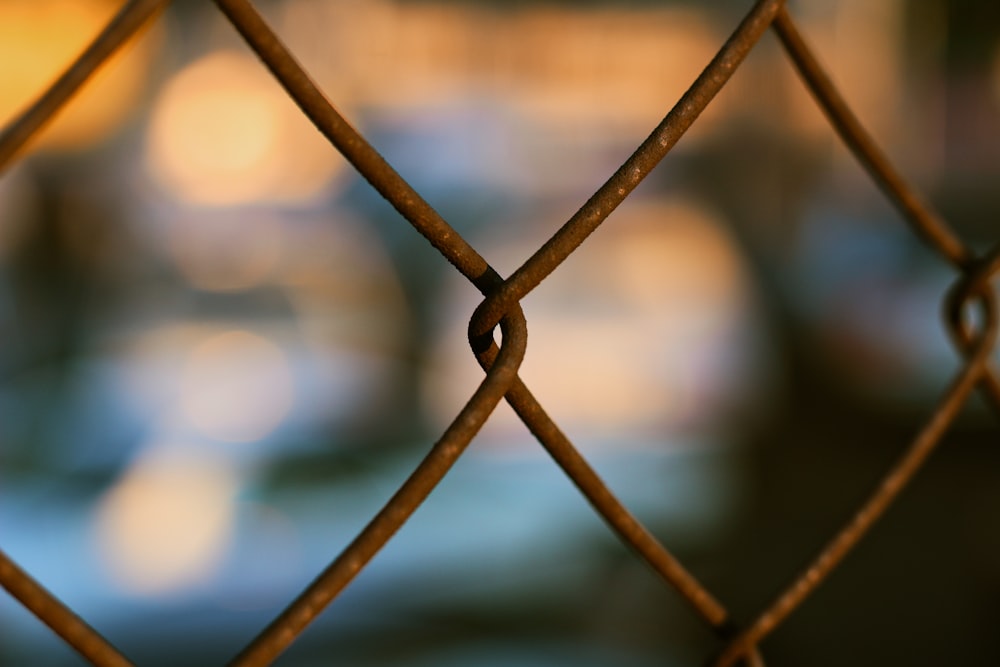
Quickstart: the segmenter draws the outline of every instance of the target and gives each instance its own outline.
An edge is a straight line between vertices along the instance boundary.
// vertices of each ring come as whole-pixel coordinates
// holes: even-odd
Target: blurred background
[[[0,546],[140,665],[216,665],[233,656],[337,554],[385,502],[457,413],[482,378],[463,334],[480,296],[327,145],[209,3],[179,2],[113,60],[0,181]],[[531,338],[521,377],[627,506],[745,623],[776,594],[838,528],[921,426],[960,364],[938,315],[954,272],[916,239],[838,142],[769,33],[676,149],[583,247],[523,301]],[[581,206],[659,121],[746,13],[751,2],[478,2],[451,0],[281,0],[259,6],[336,105],[434,207],[506,276]],[[700,665],[719,645],[701,621],[615,538],[504,404],[405,528],[276,664],[625,666]],[[769,665],[996,664],[1000,582],[1000,441],[996,419],[975,396],[941,447],[886,518],[821,588],[762,646]],[[867,128],[905,174],[978,251],[997,241],[1000,164],[1000,5],[984,0],[799,0],[790,10]],[[5,0],[0,3],[0,122],[19,112],[82,49],[119,5],[101,0]],[[6,594],[0,598],[0,665],[80,665],[83,661]]]

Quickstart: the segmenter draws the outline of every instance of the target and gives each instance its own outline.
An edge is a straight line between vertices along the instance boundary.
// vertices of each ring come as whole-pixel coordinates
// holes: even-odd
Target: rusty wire
[[[215,0],[219,8],[314,125],[391,205],[485,296],[470,318],[468,340],[486,375],[463,409],[385,506],[328,567],[231,661],[232,666],[246,667],[271,664],[338,595],[407,520],[441,480],[504,398],[611,529],[717,632],[724,645],[712,664],[722,667],[740,662],[763,666],[759,646],[829,575],[885,512],[943,438],[973,390],[978,387],[1000,415],[1000,383],[990,361],[1000,326],[991,280],[1000,270],[1000,246],[978,258],[899,174],[862,127],[812,53],[781,0],[759,0],[691,86],[644,142],[569,220],[507,279],[503,279],[379,154],[332,105],[248,0]],[[838,134],[918,236],[958,271],[955,285],[946,298],[945,324],[965,361],[929,418],[871,494],[813,561],[743,628],[736,625],[722,604],[626,509],[540,405],[517,374],[527,346],[527,324],[519,304],[589,236],[669,152],[718,93],[769,27],[774,29],[789,59]],[[130,0],[68,70],[30,107],[0,133],[0,173],[107,58],[166,5],[167,0]],[[0,551],[0,585],[94,665],[113,667],[131,664],[118,650]],[[964,312],[974,303],[983,311],[978,331],[971,330]],[[494,343],[494,329],[501,326],[502,345]]]
[[[93,628],[73,612],[61,601],[37,582],[14,562],[6,553],[0,550],[0,584],[17,600],[40,620],[51,628],[71,646],[93,664],[102,667],[127,667],[132,664],[121,653]]]

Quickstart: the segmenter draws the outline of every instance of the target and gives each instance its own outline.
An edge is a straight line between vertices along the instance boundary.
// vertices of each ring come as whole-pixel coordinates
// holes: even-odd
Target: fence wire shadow
[[[332,105],[248,0],[215,0],[219,8],[303,112],[357,170],[449,262],[484,295],[470,318],[468,333],[472,351],[485,373],[482,383],[402,486],[348,546],[265,628],[229,663],[239,667],[266,665],[275,660],[338,595],[408,519],[458,459],[502,399],[506,401],[613,531],[718,634],[720,650],[707,661],[717,667],[739,664],[764,665],[759,646],[822,583],[886,511],[942,439],[976,388],[1000,416],[1000,381],[990,362],[999,329],[996,296],[989,281],[1000,271],[1000,245],[978,257],[905,181],[866,133],[816,59],[781,0],[760,0],[755,4],[691,86],[648,137],[571,218],[509,277],[503,277],[402,178]],[[561,265],[656,166],[697,119],[769,28],[775,32],[788,58],[837,134],[917,236],[953,267],[956,281],[944,299],[944,323],[962,360],[933,412],[856,512],[800,572],[744,626],[733,621],[726,608],[669,550],[621,504],[544,410],[517,374],[527,346],[527,327],[519,302]],[[0,172],[10,165],[23,147],[68,101],[108,57],[168,4],[166,0],[130,0],[60,78],[0,135]],[[9,593],[91,663],[109,667],[133,664],[115,647],[0,550],[0,581]],[[503,333],[501,346],[493,340],[497,325]],[[966,312],[975,306],[982,312],[977,320]]]

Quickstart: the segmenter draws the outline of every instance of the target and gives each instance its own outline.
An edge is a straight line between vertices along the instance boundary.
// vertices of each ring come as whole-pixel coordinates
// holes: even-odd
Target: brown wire
[[[37,582],[14,562],[7,554],[0,550],[0,584],[29,611],[49,627],[69,645],[96,667],[131,667],[132,663],[126,658],[105,638],[73,612],[61,601]]]

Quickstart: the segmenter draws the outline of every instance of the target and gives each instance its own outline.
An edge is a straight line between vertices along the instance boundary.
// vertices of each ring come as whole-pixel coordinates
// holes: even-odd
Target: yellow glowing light
[[[155,595],[189,587],[206,579],[214,573],[230,540],[234,513],[235,480],[233,472],[226,466],[190,452],[182,453],[177,447],[159,446],[133,464],[118,482],[101,500],[96,515],[96,538],[109,574],[115,582],[133,593]]]
[[[4,0],[0,5],[0,126],[5,124],[30,103],[78,56],[120,6],[119,2],[104,0]],[[82,148],[96,144],[122,123],[134,104],[143,84],[157,39],[142,38],[120,51],[90,81],[40,137],[40,146],[54,148]]]
[[[273,273],[283,254],[286,230],[279,219],[261,214],[250,214],[237,217],[209,215],[198,216],[183,214],[170,222],[168,230],[168,247],[175,264],[190,284],[200,289],[215,291],[230,291],[252,288],[265,282]]]
[[[160,184],[187,202],[209,205],[228,205],[252,202],[293,202],[317,196],[331,180],[342,161],[288,98],[260,62],[248,54],[220,51],[206,56],[181,71],[170,80],[156,102],[148,131],[147,163],[153,176]]]
[[[195,348],[187,361],[181,381],[180,396],[181,411],[185,418],[205,435],[220,440],[232,442],[252,442],[267,436],[278,426],[290,411],[293,401],[293,383],[287,360],[281,349],[266,339],[245,331],[231,331],[210,337]]]

